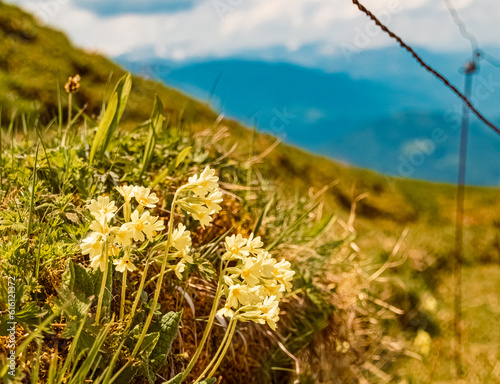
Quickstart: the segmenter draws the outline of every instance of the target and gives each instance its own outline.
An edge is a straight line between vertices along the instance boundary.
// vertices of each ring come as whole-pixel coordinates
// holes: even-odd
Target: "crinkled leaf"
[[[176,338],[180,321],[182,317],[182,311],[176,312],[171,311],[163,316],[160,322],[160,330],[159,332],[160,336],[158,342],[151,355],[151,367],[156,370],[161,368],[165,364],[173,342]]]

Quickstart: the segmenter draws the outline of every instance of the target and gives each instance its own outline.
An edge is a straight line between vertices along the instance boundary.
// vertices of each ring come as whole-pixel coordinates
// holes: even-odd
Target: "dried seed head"
[[[77,93],[80,86],[80,82],[81,78],[78,74],[73,77],[69,77],[67,82],[64,87],[67,93]]]

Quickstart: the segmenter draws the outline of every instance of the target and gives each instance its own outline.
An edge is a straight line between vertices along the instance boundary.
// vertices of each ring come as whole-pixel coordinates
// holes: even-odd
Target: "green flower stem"
[[[149,326],[151,323],[158,301],[161,288],[166,270],[169,249],[170,249],[172,233],[173,229],[174,217],[174,211],[176,202],[179,194],[183,189],[181,186],[176,192],[173,199],[171,207],[171,213],[169,222],[168,237],[165,249],[165,256],[163,260],[161,268],[159,277],[150,311],[143,329],[138,341],[132,353],[131,357],[134,358],[139,350],[142,343],[147,333]]]
[[[130,222],[131,210],[131,206],[130,201],[126,201],[124,207],[124,216],[125,222]]]
[[[233,326],[235,326],[236,322],[234,316],[230,321],[227,328],[223,339],[221,342],[219,347],[217,351],[210,362],[206,367],[205,369],[196,380],[194,383],[195,384],[197,383],[204,378],[205,375],[216,361],[224,346],[227,340]]]
[[[206,341],[208,337],[214,321],[216,314],[219,301],[222,295],[223,279],[223,262],[221,262],[221,271],[219,276],[219,280],[212,307],[209,317],[208,322],[199,345],[198,346],[191,360],[183,374],[183,378],[181,382],[186,378],[194,366],[201,353]]]
[[[127,269],[125,269],[122,276],[122,285],[121,298],[120,311],[120,315],[119,320],[122,321],[124,317],[125,298],[126,294],[127,276]]]
[[[99,324],[101,313],[102,304],[103,300],[106,282],[108,271],[108,245],[107,238],[104,239],[103,251],[103,255],[105,259],[105,269],[103,273],[103,275],[98,301],[98,303],[96,315],[96,324]]]
[[[226,343],[224,348],[217,362],[214,366],[210,373],[208,374],[208,378],[210,378],[215,374],[225,355],[231,343],[232,338],[236,329],[237,321],[239,320],[235,319],[233,326],[233,327],[230,332]]]
[[[72,114],[72,92],[68,93],[68,115],[67,126],[62,138],[62,143],[60,144],[64,147],[66,143],[66,140],[68,132],[71,126]]]
[[[126,327],[125,326],[125,331],[127,331],[129,327],[130,327],[135,313],[139,303],[140,297],[144,287],[145,281],[146,279],[150,261],[150,257],[148,255],[143,273],[143,275],[141,279],[140,285],[137,291],[135,298]]]

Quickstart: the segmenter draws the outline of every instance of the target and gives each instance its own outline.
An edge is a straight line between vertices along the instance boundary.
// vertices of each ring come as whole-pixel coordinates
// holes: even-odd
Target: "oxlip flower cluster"
[[[212,222],[212,214],[217,213],[221,210],[220,204],[223,200],[222,193],[219,189],[218,182],[219,178],[215,174],[215,170],[211,169],[207,166],[200,175],[194,175],[188,179],[188,183],[180,188],[183,190],[192,192],[191,196],[185,197],[179,200],[179,206],[199,221],[203,229]]]
[[[245,238],[239,234],[226,237],[224,246],[226,251],[222,259],[228,263],[235,262],[234,266],[226,267],[222,280],[224,284],[223,293],[226,298],[225,306],[217,312],[219,316],[234,317],[241,321],[252,321],[263,324],[267,323],[274,331],[279,318],[279,302],[285,292],[291,290],[293,277],[295,273],[291,268],[290,262],[283,260],[278,262],[266,251],[262,248],[263,244],[260,238],[251,234],[249,238]]]
[[[144,207],[153,208],[158,201],[155,193],[151,193],[149,188],[124,186],[116,188],[125,199],[125,205],[131,205],[131,197],[135,196],[139,207],[127,217],[123,218],[125,222],[117,226],[115,215],[117,208],[114,201],[110,201],[109,196],[101,197],[91,201],[88,208],[94,219],[89,228],[93,231],[82,241],[81,248],[83,255],[89,255],[92,268],[104,271],[107,261],[107,257],[119,255],[120,249],[130,246],[135,242],[141,242],[146,239],[153,241],[157,234],[165,228],[163,221],[151,215],[149,211],[144,211]],[[125,255],[122,259],[114,260],[117,271],[123,272],[127,269],[132,272],[136,268],[131,262],[129,256]],[[105,243],[108,247],[108,255],[104,255]],[[124,206],[124,216],[127,216],[126,210]]]
[[[150,189],[139,186],[123,186],[116,189],[123,196],[124,200],[122,221],[116,215],[118,210],[115,201],[111,201],[108,196],[101,196],[89,203],[88,209],[93,217],[90,227],[91,231],[86,238],[82,240],[81,247],[82,254],[89,256],[91,266],[94,270],[98,269],[103,272],[103,282],[100,290],[104,289],[109,261],[113,260],[116,271],[123,273],[123,290],[121,312],[123,318],[124,299],[126,286],[126,274],[137,269],[131,259],[131,250],[135,242],[142,242],[146,240],[153,241],[160,231],[166,229],[162,221],[144,208],[154,208],[159,199]],[[98,322],[102,303],[102,295],[100,295],[96,317]],[[135,211],[131,212],[133,197],[137,203]]]

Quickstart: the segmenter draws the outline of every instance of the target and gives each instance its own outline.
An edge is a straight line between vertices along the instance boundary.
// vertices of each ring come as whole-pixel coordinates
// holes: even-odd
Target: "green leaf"
[[[200,382],[198,383],[201,384],[212,384],[216,383],[217,379],[213,377],[208,379],[207,379]]]
[[[262,224],[263,220],[267,215],[269,211],[273,204],[274,204],[275,196],[273,196],[266,205],[261,214],[259,217],[258,221],[256,223],[254,228],[253,233],[257,234]]]
[[[130,73],[126,73],[118,82],[114,90],[113,94],[117,94],[117,109],[110,127],[107,131],[105,138],[104,143],[101,147],[100,155],[101,159],[103,155],[108,146],[122,116],[125,110],[129,95],[131,91],[132,85],[132,78]]]
[[[95,289],[94,282],[91,276],[86,269],[82,266],[69,261],[66,267],[66,269],[62,276],[62,284],[64,288],[73,292],[80,300],[85,301],[89,297],[93,295]]]
[[[140,350],[139,354],[142,361],[142,372],[149,382],[149,383],[154,384],[156,378],[155,373],[150,364],[150,356],[152,352],[156,346],[160,336],[160,332],[154,332],[149,334],[145,337]]]
[[[171,379],[163,383],[164,384],[181,384],[183,380],[183,374],[182,372],[180,373]]]
[[[139,176],[142,176],[148,167],[154,152],[154,150],[156,143],[157,132],[159,132],[162,126],[163,122],[163,105],[159,97],[156,94],[155,101],[152,113],[150,120],[148,137],[144,153],[141,171]]]
[[[190,153],[192,148],[191,146],[184,148],[177,156],[175,163],[175,167],[178,167],[186,158]]]
[[[182,317],[182,311],[176,312],[171,311],[163,316],[160,322],[159,340],[151,354],[151,367],[155,370],[160,369],[165,364],[173,343],[177,335],[180,321]]]
[[[345,240],[346,239],[342,239],[340,240],[336,240],[327,242],[316,248],[316,252],[320,255],[325,257],[330,255],[333,251],[334,250],[343,244],[344,244]]]
[[[115,93],[112,97],[111,101],[108,106],[98,126],[93,142],[91,149],[89,160],[91,165],[95,156],[96,152],[100,145],[104,145],[108,132],[112,127],[112,123],[113,123],[118,106],[118,95]]]

